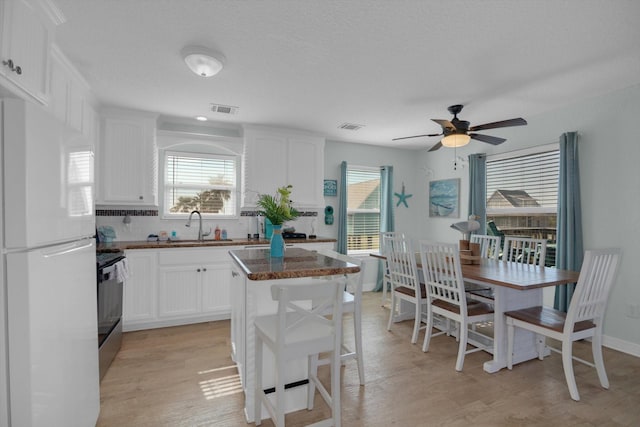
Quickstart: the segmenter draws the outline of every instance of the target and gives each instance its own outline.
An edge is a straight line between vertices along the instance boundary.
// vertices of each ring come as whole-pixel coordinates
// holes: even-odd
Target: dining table
[[[543,302],[543,288],[578,282],[579,272],[529,264],[489,259],[476,260],[477,264],[460,264],[464,282],[492,288],[494,292],[494,311],[493,334],[492,359],[484,363],[483,368],[487,373],[494,373],[507,366],[507,330],[504,312],[535,306],[541,306]],[[513,355],[513,363],[515,364],[530,360],[538,357],[537,337],[534,333],[516,328]],[[384,254],[372,253],[371,256],[381,259],[385,259]],[[417,254],[417,267],[421,270],[422,265],[419,254]],[[402,310],[409,313],[413,310]]]

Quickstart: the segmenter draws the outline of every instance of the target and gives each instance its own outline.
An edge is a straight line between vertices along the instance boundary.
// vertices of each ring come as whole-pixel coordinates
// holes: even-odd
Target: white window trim
[[[181,150],[173,148],[167,148],[159,150],[160,163],[159,168],[159,178],[158,182],[159,190],[159,210],[160,218],[169,220],[178,219],[185,219],[189,217],[189,213],[181,213],[169,214],[165,212],[165,191],[166,155],[187,155],[233,159],[235,163],[235,169],[236,173],[235,182],[235,215],[218,215],[202,213],[202,219],[236,219],[240,218],[240,200],[241,160],[240,156],[226,153],[221,153],[210,151],[204,151],[200,152],[193,150]]]
[[[487,162],[502,160],[513,158],[522,157],[529,155],[542,153],[546,152],[559,150],[559,143],[555,143],[545,144],[507,152],[488,155],[486,157]]]
[[[349,170],[360,170],[372,172],[376,172],[380,174],[380,166],[368,166],[347,164],[347,175]],[[347,255],[366,256],[372,253],[378,253],[380,249],[369,249],[349,250],[347,247]],[[380,214],[380,208],[376,209],[347,209],[347,216],[352,213],[375,213]]]

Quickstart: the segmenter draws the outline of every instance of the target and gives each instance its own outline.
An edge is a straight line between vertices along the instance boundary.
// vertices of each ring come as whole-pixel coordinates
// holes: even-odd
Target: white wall
[[[584,242],[585,248],[622,247],[623,257],[617,280],[611,294],[604,326],[607,346],[640,355],[640,319],[628,315],[631,306],[640,307],[640,280],[634,264],[640,259],[640,125],[640,86],[635,86],[618,92],[568,105],[564,108],[534,117],[526,117],[529,126],[485,132],[492,135],[506,137],[508,142],[496,147],[475,141],[457,153],[466,156],[471,153],[482,152],[489,154],[505,152],[558,141],[560,134],[576,130],[579,134],[579,151]],[[421,152],[419,162],[434,170],[433,180],[458,176],[451,168],[452,151],[442,149],[434,153]],[[451,220],[431,219],[425,216],[418,229],[420,236],[454,242],[460,237],[455,231],[447,229]],[[468,182],[468,169],[463,175],[461,212],[463,219],[467,214]],[[421,207],[426,212],[426,199]]]

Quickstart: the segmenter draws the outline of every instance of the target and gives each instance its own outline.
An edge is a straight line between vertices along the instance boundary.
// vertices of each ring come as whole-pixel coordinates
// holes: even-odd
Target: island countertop
[[[335,275],[356,273],[360,271],[359,266],[300,248],[286,248],[284,258],[270,258],[270,249],[250,249],[229,251],[230,256],[246,275],[249,280],[271,280]]]

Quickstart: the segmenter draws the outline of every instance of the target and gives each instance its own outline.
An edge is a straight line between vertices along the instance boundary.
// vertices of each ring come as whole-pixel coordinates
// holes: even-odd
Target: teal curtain
[[[395,231],[394,226],[393,192],[393,166],[382,166],[380,174],[380,232],[391,232]],[[383,272],[383,262],[378,262],[378,269],[377,284],[373,291],[382,291],[384,270]]]
[[[473,154],[469,155],[469,195],[468,214],[477,216],[480,223],[480,229],[475,233],[485,235],[487,219],[486,214],[486,154]]]
[[[560,136],[560,157],[558,195],[557,226],[556,257],[556,268],[579,271],[582,265],[583,257],[583,247],[582,224],[578,152],[578,137],[577,132],[568,132]],[[554,302],[554,308],[566,312],[575,288],[575,284],[556,286]]]
[[[339,196],[338,219],[337,253],[338,252],[342,254],[347,254],[347,162],[343,161],[341,164],[340,180],[339,187]]]

